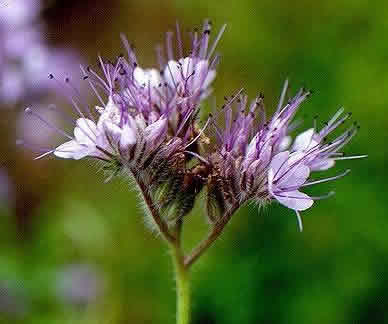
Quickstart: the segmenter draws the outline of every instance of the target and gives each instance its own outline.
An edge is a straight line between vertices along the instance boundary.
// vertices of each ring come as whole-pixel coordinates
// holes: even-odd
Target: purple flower
[[[72,115],[64,114],[70,125],[70,131],[65,131],[49,122],[32,108],[26,110],[59,134],[65,136],[68,140],[54,149],[44,150],[38,158],[51,154],[61,158],[79,159],[90,157],[106,162],[103,168],[114,175],[123,170],[129,171],[142,186],[154,194],[161,210],[181,218],[190,211],[199,192],[206,186],[208,215],[211,222],[216,222],[226,213],[251,200],[262,204],[275,200],[295,211],[301,228],[302,224],[299,212],[310,208],[315,200],[331,196],[332,192],[322,197],[310,197],[301,191],[305,187],[336,179],[348,173],[347,171],[337,176],[311,181],[310,174],[315,171],[324,171],[334,166],[337,160],[361,158],[365,156],[345,156],[340,151],[356,133],[359,127],[356,122],[330,142],[326,139],[351,116],[340,109],[319,131],[314,121],[314,127],[302,132],[293,139],[291,135],[298,125],[293,120],[301,103],[310,96],[310,92],[301,88],[294,97],[285,102],[288,85],[286,80],[277,108],[271,118],[267,118],[261,94],[248,105],[248,98],[240,92],[228,99],[222,107],[225,117],[224,127],[220,127],[214,122],[218,113],[209,117],[201,129],[198,120],[201,104],[211,91],[210,87],[215,77],[219,56],[213,53],[225,29],[224,25],[214,40],[210,44],[211,22],[205,22],[202,32],[195,31],[191,35],[191,50],[186,55],[178,26],[176,34],[177,46],[173,47],[173,33],[167,33],[166,48],[158,47],[159,68],[141,68],[132,47],[122,36],[127,53],[127,58],[121,55],[112,62],[99,57],[98,64],[99,72],[91,68],[81,68],[83,77],[99,102],[99,106],[90,107],[82,94],[68,77],[63,84],[53,73],[48,76],[52,83],[58,84],[69,100],[73,109]],[[215,136],[215,144],[203,133],[211,123]],[[166,210],[175,204],[173,211]]]
[[[214,125],[218,144],[217,150],[209,155],[208,162],[213,169],[208,190],[208,209],[211,214],[214,204],[225,210],[236,204],[241,204],[249,200],[254,200],[261,204],[274,199],[283,205],[295,211],[298,217],[300,230],[302,226],[299,212],[312,207],[313,201],[331,196],[333,192],[321,197],[310,197],[299,190],[305,187],[336,179],[347,174],[349,170],[337,176],[315,181],[308,181],[311,171],[324,171],[334,166],[336,160],[361,158],[366,156],[355,156],[345,157],[339,150],[350,141],[360,127],[355,123],[329,143],[326,138],[349,118],[351,114],[342,115],[343,109],[339,110],[325,125],[319,132],[315,127],[301,133],[293,140],[289,134],[295,127],[292,120],[301,103],[309,96],[310,92],[302,89],[283,106],[283,102],[288,85],[286,81],[278,107],[271,119],[266,120],[262,96],[257,97],[247,108],[247,97],[240,94],[236,95],[223,106],[225,113],[225,126],[224,130]],[[233,116],[232,104],[237,105],[237,113]]]
[[[297,190],[306,182],[306,181],[310,174],[310,170],[308,166],[302,163],[298,163],[299,153],[294,153],[290,154],[288,150],[284,152],[281,152],[274,156],[271,161],[268,173],[268,190],[269,194],[283,205],[293,210],[297,213],[299,222],[300,229],[302,229],[302,223],[300,219],[299,211],[305,210],[311,207],[314,200],[304,193]]]
[[[7,2],[0,10],[0,60],[1,64],[0,73],[0,100],[3,104],[12,105],[24,99],[28,99],[45,94],[49,90],[54,90],[52,82],[47,82],[46,76],[49,72],[56,73],[66,71],[67,74],[73,74],[79,65],[74,65],[76,55],[71,51],[66,51],[62,49],[52,48],[46,43],[44,35],[44,28],[38,23],[37,19],[41,9],[41,4],[39,0],[16,0]]]
[[[177,25],[178,58],[175,58],[172,42],[173,33],[167,33],[166,60],[160,48],[158,52],[159,69],[144,69],[139,66],[132,48],[123,36],[123,41],[128,53],[128,58],[119,55],[115,63],[98,58],[101,74],[90,68],[81,68],[85,80],[102,105],[91,109],[68,77],[62,87],[76,113],[76,118],[71,118],[72,132],[66,132],[54,126],[32,108],[28,108],[26,112],[31,113],[44,123],[66,137],[68,141],[51,150],[46,150],[40,157],[51,153],[60,158],[80,159],[90,157],[113,163],[120,166],[139,170],[152,161],[183,152],[189,147],[194,152],[186,153],[179,158],[185,160],[185,154],[196,154],[195,145],[201,133],[196,123],[201,101],[211,92],[209,87],[215,76],[215,68],[218,58],[212,55],[225,27],[221,29],[213,44],[209,44],[211,24],[206,22],[202,33],[194,32],[192,36],[192,48],[189,56],[185,57],[179,28]],[[62,84],[54,75],[50,74],[51,83]],[[168,148],[161,148],[162,144]]]
[[[85,264],[74,264],[66,267],[60,272],[58,274],[58,283],[57,285],[58,295],[68,303],[75,305],[86,305],[96,300],[101,293],[103,284],[99,273],[92,266]]]
[[[31,23],[37,16],[40,10],[41,6],[39,0],[10,0],[12,1],[7,0],[5,4],[1,7],[0,14],[0,20],[6,22],[10,26],[15,28],[25,26]]]
[[[132,166],[132,162],[142,163],[138,160],[144,160],[158,147],[164,139],[167,131],[167,120],[163,117],[148,122],[139,115],[135,117],[129,116],[127,122],[120,127],[121,114],[119,108],[113,101],[111,96],[105,108],[97,107],[100,114],[97,124],[93,121],[87,118],[78,118],[74,130],[74,137],[69,141],[61,145],[54,150],[54,154],[58,157],[65,158],[70,158],[78,160],[87,156],[107,160],[116,156],[120,156],[124,163]]]

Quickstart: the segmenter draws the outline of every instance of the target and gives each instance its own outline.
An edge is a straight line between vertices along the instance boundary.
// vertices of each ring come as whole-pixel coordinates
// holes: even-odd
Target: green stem
[[[172,257],[174,265],[175,270],[176,282],[177,310],[177,317],[176,324],[189,324],[190,320],[190,282],[189,273],[188,269],[184,266],[184,257],[178,245],[171,245]]]

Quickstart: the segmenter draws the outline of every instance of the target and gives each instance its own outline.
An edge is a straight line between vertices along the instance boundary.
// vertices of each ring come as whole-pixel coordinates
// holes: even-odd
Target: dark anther
[[[83,75],[83,80],[86,80],[90,77],[86,75],[84,77]]]
[[[54,75],[50,73],[48,76],[49,79],[53,79],[54,77]]]
[[[260,93],[259,96],[260,99],[264,99],[264,94],[262,93]]]
[[[162,69],[160,72],[161,77],[162,75],[163,77],[164,72]]]
[[[227,101],[229,99],[225,96],[224,95],[224,100]]]
[[[327,126],[329,125],[328,122],[324,122],[324,125]]]
[[[134,61],[133,65],[136,69],[137,66],[137,63],[135,62]]]
[[[87,66],[86,69],[88,72],[91,72],[91,70],[90,66]]]
[[[69,77],[67,77],[64,79],[67,84],[70,80]]]
[[[119,72],[120,75],[126,75],[126,73],[127,73],[125,69],[121,69]]]
[[[123,58],[124,56],[121,52],[118,56],[119,58]]]
[[[204,32],[205,36],[206,34],[209,35],[211,31],[208,29],[207,28]]]

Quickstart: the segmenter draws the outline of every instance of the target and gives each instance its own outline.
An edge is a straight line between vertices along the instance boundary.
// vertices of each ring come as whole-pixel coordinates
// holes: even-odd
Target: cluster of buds
[[[336,160],[360,158],[364,156],[345,157],[339,150],[357,133],[358,125],[354,123],[342,134],[328,142],[327,137],[351,116],[341,109],[319,131],[316,125],[292,139],[290,133],[297,127],[292,121],[301,103],[311,94],[303,88],[292,98],[285,102],[288,86],[286,81],[277,109],[271,118],[266,118],[262,94],[249,105],[247,96],[239,92],[226,101],[220,110],[208,117],[204,125],[200,126],[200,105],[209,95],[219,59],[215,49],[225,29],[224,25],[214,39],[210,41],[211,23],[206,21],[201,31],[196,30],[191,33],[189,42],[182,40],[179,25],[175,33],[176,47],[173,33],[167,33],[166,47],[157,47],[159,69],[140,67],[132,46],[122,36],[128,57],[121,55],[112,62],[99,57],[98,70],[81,67],[83,78],[89,85],[100,104],[92,109],[84,102],[81,94],[75,92],[69,97],[77,117],[71,120],[74,135],[52,125],[30,107],[26,110],[69,139],[65,144],[43,152],[38,158],[52,154],[61,158],[80,159],[88,157],[103,161],[103,168],[115,175],[122,172],[129,173],[136,181],[148,206],[159,215],[153,219],[168,238],[171,224],[176,225],[190,212],[199,193],[205,191],[207,199],[207,213],[209,221],[216,225],[223,223],[245,202],[252,201],[262,204],[275,200],[296,212],[301,230],[302,224],[299,212],[312,206],[314,200],[331,196],[333,192],[321,197],[311,197],[301,191],[304,187],[336,179],[346,174],[349,170],[337,176],[318,180],[309,180],[311,172],[326,170],[334,166]],[[70,79],[66,79],[64,85],[73,90]],[[186,55],[184,48],[190,42],[190,50]],[[225,118],[220,118],[220,112],[224,113]],[[51,74],[49,79],[57,79]]]

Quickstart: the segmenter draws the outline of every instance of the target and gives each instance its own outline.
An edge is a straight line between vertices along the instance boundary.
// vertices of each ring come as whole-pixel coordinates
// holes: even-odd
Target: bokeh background
[[[334,189],[337,194],[329,200],[321,201],[303,214],[305,231],[299,234],[293,212],[275,204],[263,210],[250,205],[239,211],[221,238],[193,269],[193,324],[272,323],[331,323],[388,323],[388,219],[387,215],[388,103],[388,6],[386,1],[339,0],[335,1],[199,0],[192,1],[64,0],[36,1],[1,0],[0,5],[0,42],[18,37],[19,61],[15,62],[15,54],[6,56],[4,48],[0,46],[2,87],[11,79],[4,71],[9,67],[20,68],[20,60],[40,62],[39,69],[23,70],[23,77],[32,79],[32,87],[25,86],[11,99],[0,96],[1,119],[0,124],[0,323],[74,324],[175,323],[175,285],[167,251],[159,239],[145,228],[141,209],[134,192],[126,180],[118,179],[104,185],[104,176],[92,163],[47,159],[34,162],[32,150],[16,147],[15,140],[22,137],[52,145],[53,134],[34,121],[24,119],[22,109],[31,104],[44,107],[51,103],[65,104],[54,89],[41,87],[35,80],[44,80],[53,69],[68,76],[78,68],[78,62],[95,65],[97,53],[111,58],[123,52],[118,33],[124,32],[135,44],[142,65],[155,64],[154,45],[164,39],[164,32],[173,28],[177,19],[185,29],[199,26],[204,18],[211,18],[216,29],[226,22],[229,26],[218,48],[223,55],[214,86],[214,96],[219,100],[243,86],[252,98],[260,91],[264,92],[267,109],[273,111],[285,78],[289,77],[294,91],[303,85],[316,91],[298,116],[308,128],[315,114],[324,122],[342,105],[361,123],[361,130],[344,152],[368,154],[368,159],[338,163],[335,173],[351,167],[352,173],[341,180],[314,188],[314,193],[324,193]],[[206,226],[200,204],[190,216],[185,234],[188,248],[205,233]],[[20,37],[20,27],[8,21],[16,15],[2,13],[21,2],[33,14]],[[44,61],[40,52],[32,51],[31,32],[35,30],[50,57]],[[54,52],[68,56],[57,61],[51,59]]]

